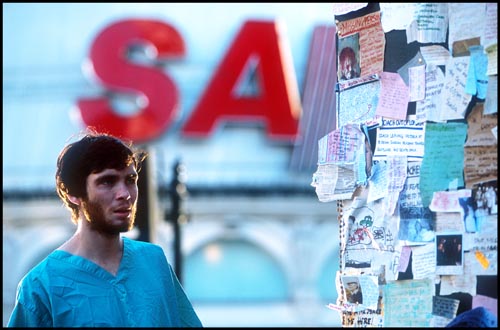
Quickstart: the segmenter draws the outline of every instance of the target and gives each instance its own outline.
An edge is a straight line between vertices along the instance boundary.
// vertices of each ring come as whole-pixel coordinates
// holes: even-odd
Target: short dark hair
[[[339,60],[341,63],[345,61],[348,57],[349,58],[353,61],[356,61],[356,55],[354,51],[351,47],[346,47],[342,49],[339,55]]]
[[[76,224],[78,220],[78,206],[74,204],[69,200],[68,195],[74,196],[80,198],[87,198],[86,184],[86,180],[89,175],[93,173],[99,172],[107,168],[111,168],[119,170],[133,164],[139,173],[143,161],[147,156],[147,152],[137,150],[132,146],[132,142],[125,141],[106,133],[98,132],[91,128],[88,128],[81,139],[65,146],[60,153],[57,160],[57,168],[55,177],[57,194],[72,213],[72,221]]]

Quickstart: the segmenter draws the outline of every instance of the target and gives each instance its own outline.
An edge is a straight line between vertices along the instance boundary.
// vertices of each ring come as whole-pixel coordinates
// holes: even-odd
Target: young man
[[[356,281],[349,281],[347,284],[346,291],[347,295],[347,299],[349,303],[357,304],[361,304],[363,303],[363,299],[361,290],[358,282]]]
[[[8,323],[8,327],[203,327],[160,246],[149,243],[128,239],[120,234],[130,230],[134,224],[138,193],[138,173],[146,154],[134,150],[132,146],[112,136],[89,131],[82,139],[66,146],[57,159],[56,184],[57,193],[71,212],[76,228],[74,235],[33,268],[19,283],[15,306]]]
[[[359,70],[356,58],[356,55],[354,51],[351,47],[346,47],[341,50],[339,57],[339,74],[340,72],[339,80],[347,80],[359,77]]]

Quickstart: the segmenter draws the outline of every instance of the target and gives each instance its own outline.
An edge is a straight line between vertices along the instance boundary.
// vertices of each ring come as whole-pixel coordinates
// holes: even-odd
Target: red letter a
[[[248,21],[243,26],[217,70],[186,124],[183,126],[182,133],[189,137],[206,137],[220,121],[263,121],[266,126],[268,136],[275,140],[284,140],[293,143],[298,131],[298,121],[301,111],[300,99],[294,70],[291,60],[290,50],[277,22],[266,22]],[[259,83],[260,87],[258,92],[249,97],[240,95],[237,91],[242,75],[253,60],[256,64],[255,78]]]

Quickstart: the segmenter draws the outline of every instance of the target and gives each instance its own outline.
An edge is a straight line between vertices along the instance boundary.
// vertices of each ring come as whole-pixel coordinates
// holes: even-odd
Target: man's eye
[[[97,183],[100,185],[109,186],[109,185],[113,185],[116,180],[115,178],[111,177],[103,177],[99,179],[98,179]]]

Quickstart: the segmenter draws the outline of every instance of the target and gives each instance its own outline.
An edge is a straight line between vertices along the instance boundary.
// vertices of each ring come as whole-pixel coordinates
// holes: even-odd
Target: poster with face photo
[[[435,246],[436,250],[436,274],[443,275],[458,275],[463,274],[464,257],[463,250],[463,234],[458,232],[448,232],[444,233],[436,233]]]

